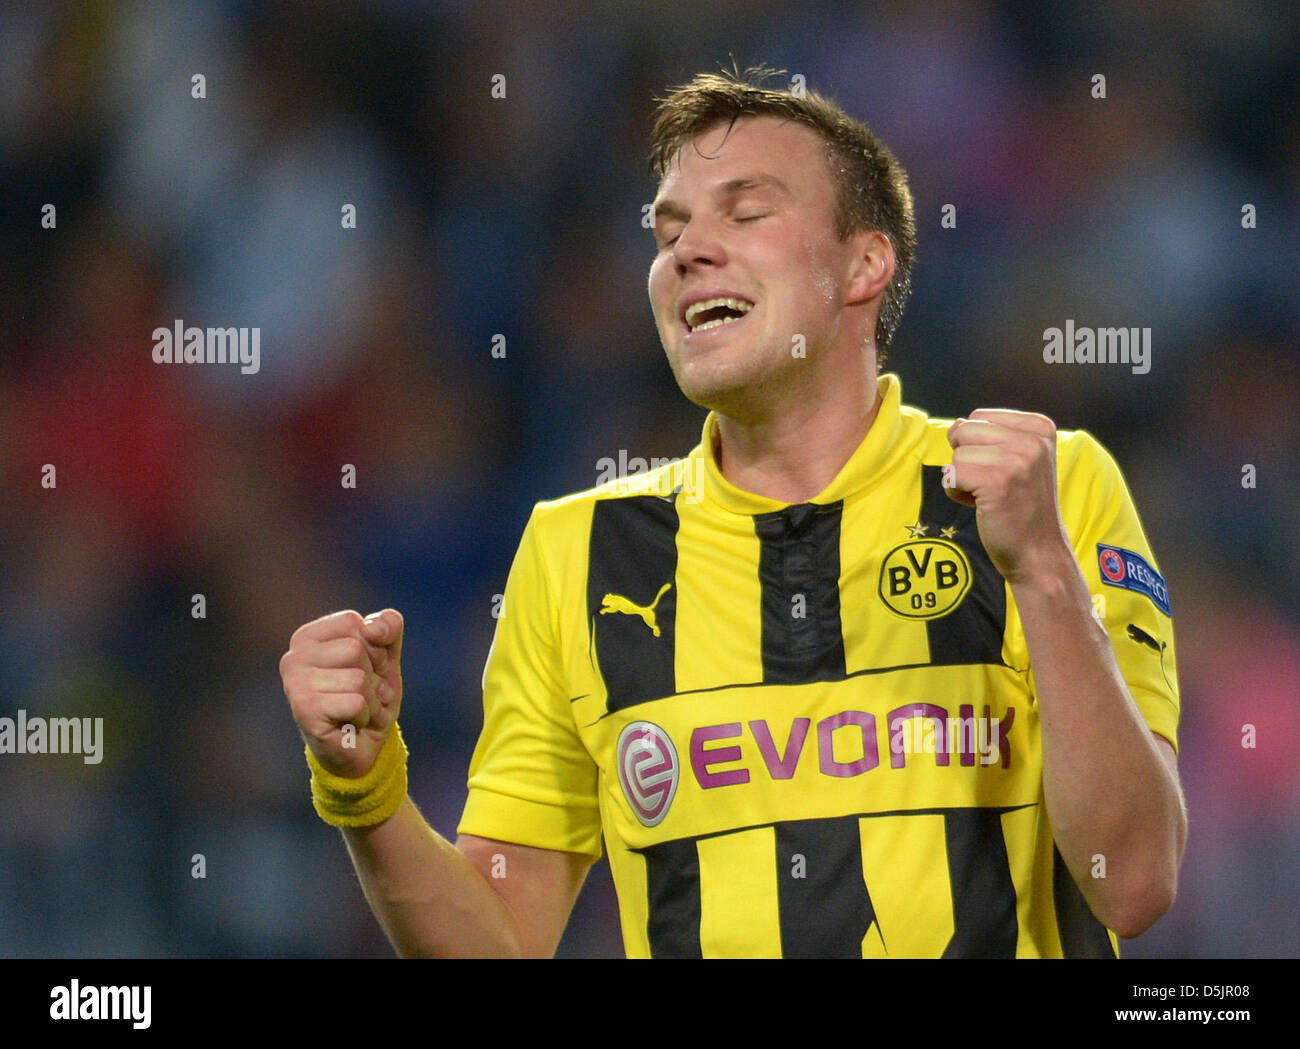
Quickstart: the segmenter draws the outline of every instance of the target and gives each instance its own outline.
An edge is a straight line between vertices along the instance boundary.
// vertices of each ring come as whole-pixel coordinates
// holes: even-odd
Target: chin
[[[772,386],[780,384],[781,360],[764,360],[760,346],[733,344],[704,351],[677,347],[675,360],[670,357],[670,364],[680,390],[687,399],[698,406],[727,415],[742,417],[751,414],[750,409],[761,405],[770,394]]]
[[[724,397],[736,389],[745,385],[744,378],[738,374],[734,362],[707,359],[702,355],[692,355],[688,360],[679,360],[673,370],[679,386],[685,396],[694,403],[702,405],[719,397]]]
[[[733,417],[744,417],[750,414],[750,407],[764,399],[765,383],[757,376],[720,375],[715,373],[705,374],[698,372],[691,374],[678,374],[678,384],[684,396],[690,401],[700,407]]]

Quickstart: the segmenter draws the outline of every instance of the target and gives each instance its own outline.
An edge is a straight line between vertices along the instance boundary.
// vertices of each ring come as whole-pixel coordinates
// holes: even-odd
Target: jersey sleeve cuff
[[[457,832],[532,847],[588,855],[598,859],[603,854],[598,812],[580,807],[556,805],[532,801],[481,787],[472,787],[469,793]]]
[[[1167,696],[1130,685],[1130,693],[1149,730],[1167,739],[1173,748],[1176,756],[1179,752],[1179,745],[1177,733],[1179,721],[1179,710],[1177,705]]]

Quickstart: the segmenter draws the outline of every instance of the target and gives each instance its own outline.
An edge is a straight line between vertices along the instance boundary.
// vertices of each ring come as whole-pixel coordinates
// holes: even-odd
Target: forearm
[[[1055,557],[1011,586],[1024,628],[1039,706],[1046,806],[1058,848],[1097,917],[1125,937],[1143,932],[1171,903],[1185,836],[1185,817],[1177,778],[1164,760],[1121,675],[1106,631],[1092,615],[1091,596],[1072,554],[1065,547]]]
[[[515,926],[506,905],[479,872],[458,849],[429,826],[408,796],[391,818],[373,827],[342,831],[368,903],[400,957],[512,957],[521,954]]]

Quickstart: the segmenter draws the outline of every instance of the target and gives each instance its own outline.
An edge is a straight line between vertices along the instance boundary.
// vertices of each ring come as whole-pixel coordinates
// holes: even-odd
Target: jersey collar
[[[837,502],[867,487],[885,473],[903,451],[901,396],[901,381],[895,373],[885,373],[878,378],[879,409],[870,429],[861,443],[828,486],[809,501],[823,505]],[[716,412],[710,411],[705,419],[700,446],[696,450],[703,502],[733,513],[748,515],[767,513],[782,509],[790,504],[740,489],[727,480],[720,470],[713,451],[717,424]]]

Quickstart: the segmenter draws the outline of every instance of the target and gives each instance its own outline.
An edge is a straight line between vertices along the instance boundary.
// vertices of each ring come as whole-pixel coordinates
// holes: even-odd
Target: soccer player
[[[281,664],[286,693],[306,742],[316,811],[343,831],[369,903],[400,955],[553,955],[590,863],[608,851],[629,956],[1110,956],[1171,906],[1187,828],[1175,753],[1179,700],[1168,594],[1117,464],[1086,431],[1060,431],[1043,415],[983,408],[951,422],[904,405],[899,377],[879,372],[908,291],[916,233],[906,176],[889,150],[826,98],[764,88],[761,80],[703,74],[661,101],[653,133],[655,246],[648,293],[667,358],[685,396],[708,410],[700,444],[682,461],[534,507],[514,560],[483,681],[485,724],[469,770],[469,794],[455,845],[431,830],[407,795],[400,733],[402,616],[338,612],[298,629]]]

